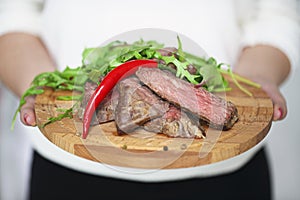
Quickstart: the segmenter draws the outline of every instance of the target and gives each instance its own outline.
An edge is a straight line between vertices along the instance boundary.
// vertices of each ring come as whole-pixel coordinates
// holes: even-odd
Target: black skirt
[[[92,175],[74,171],[54,163],[44,158],[35,151],[34,154],[29,199],[33,200],[62,199],[125,199],[158,200],[156,199],[167,200],[171,200],[182,199],[186,200],[193,199],[207,199],[212,200],[219,199],[224,200],[228,199],[232,200],[249,199],[254,200],[261,199],[266,200],[271,199],[271,183],[269,170],[265,150],[262,149],[243,167],[237,171],[228,174],[207,178],[196,178],[178,181],[163,182],[155,183],[145,183],[115,179]]]

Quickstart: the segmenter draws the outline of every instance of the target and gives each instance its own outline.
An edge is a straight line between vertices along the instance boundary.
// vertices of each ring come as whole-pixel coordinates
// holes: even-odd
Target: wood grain
[[[63,109],[69,108],[73,105],[73,101],[65,101],[57,100],[57,96],[75,94],[70,91],[54,91],[50,89],[46,89],[44,93],[37,96],[35,107],[37,119],[37,123],[41,131],[48,140],[66,151],[78,156],[97,162],[120,166],[155,169],[162,168],[177,168],[190,167],[209,164],[228,159],[244,152],[258,144],[267,134],[272,124],[273,106],[272,102],[268,97],[265,92],[260,89],[243,85],[253,93],[253,97],[250,97],[239,90],[231,82],[232,91],[226,93],[226,100],[232,101],[238,107],[239,120],[229,131],[217,131],[209,128],[206,139],[194,139],[172,138],[167,137],[161,134],[155,134],[140,130],[135,131],[135,133],[129,135],[117,136],[114,122],[98,125],[91,128],[88,138],[84,140],[80,137],[82,127],[82,123],[75,119],[66,118],[62,120],[48,125],[43,128],[40,126],[45,123],[49,117],[57,116]]]

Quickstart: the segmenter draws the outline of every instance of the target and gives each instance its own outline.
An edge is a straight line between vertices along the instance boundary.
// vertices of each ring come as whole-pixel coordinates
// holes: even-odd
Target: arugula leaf
[[[77,100],[82,100],[82,95],[76,95],[78,96],[73,95],[71,96],[59,96],[55,99],[60,100],[67,101],[76,100],[79,101]]]
[[[185,78],[190,82],[194,84],[197,84],[196,78],[199,78],[199,75],[193,75],[188,72],[187,67],[190,64],[187,62],[181,62],[174,56],[162,56],[161,58],[166,64],[173,63],[176,67],[176,76],[182,79]]]
[[[63,119],[69,117],[67,118],[71,118],[69,119],[73,118],[73,107],[70,107],[72,108],[66,110],[66,111],[63,112],[65,113],[60,114],[56,117],[50,117],[47,122],[42,125],[42,129],[43,128],[47,125],[57,121],[59,121]]]
[[[145,41],[141,39],[141,40],[135,42],[131,44],[125,42],[115,41],[105,46],[86,50],[82,52],[83,57],[82,62],[85,67],[86,65],[87,70],[95,69],[97,71],[93,71],[93,75],[90,77],[92,81],[96,82],[94,75],[96,74],[99,76],[104,76],[110,71],[121,64],[127,61],[132,59],[136,59],[151,58],[150,55],[154,55],[153,51],[163,47],[163,45],[155,41]],[[147,52],[147,50],[152,50],[151,52]]]
[[[15,123],[17,115],[20,111],[21,107],[26,103],[26,97],[33,95],[38,95],[43,93],[44,91],[43,87],[50,87],[54,89],[71,90],[75,90],[83,92],[84,90],[83,86],[85,82],[87,79],[87,75],[82,75],[79,67],[74,69],[72,69],[68,67],[63,71],[61,72],[57,70],[53,72],[45,72],[38,75],[34,78],[31,84],[30,88],[27,89],[20,99],[19,105],[17,109],[14,114],[12,121],[11,128],[13,130]]]
[[[177,34],[178,49],[179,62],[180,61],[182,62],[185,61],[185,53],[182,48],[182,44],[179,36]]]
[[[208,91],[214,91],[215,89],[219,89],[229,84],[224,84],[225,81],[222,76],[219,72],[217,68],[211,65],[205,64],[207,65],[203,65],[200,69],[199,72],[202,77],[202,82],[205,82],[206,86]]]

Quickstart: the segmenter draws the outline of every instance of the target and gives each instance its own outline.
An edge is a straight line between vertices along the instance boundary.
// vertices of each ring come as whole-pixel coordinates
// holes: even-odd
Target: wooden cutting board
[[[155,169],[162,168],[181,168],[205,165],[228,159],[238,155],[248,150],[258,144],[267,134],[272,124],[273,106],[272,102],[264,91],[258,88],[242,85],[252,92],[253,97],[248,96],[237,88],[234,84],[230,83],[232,91],[226,93],[226,100],[232,101],[238,107],[239,120],[229,131],[217,131],[209,128],[206,139],[194,139],[170,138],[160,134],[156,134],[138,130],[134,134],[118,136],[114,122],[98,125],[91,128],[87,139],[83,140],[80,136],[82,129],[82,123],[75,119],[66,118],[62,120],[48,125],[43,128],[40,126],[45,123],[49,117],[57,116],[64,109],[69,108],[73,105],[73,101],[65,101],[57,100],[57,96],[68,95],[72,95],[72,91],[54,91],[46,88],[45,93],[37,96],[35,107],[37,122],[42,134],[51,142],[66,151],[86,159],[107,164],[129,167]]]

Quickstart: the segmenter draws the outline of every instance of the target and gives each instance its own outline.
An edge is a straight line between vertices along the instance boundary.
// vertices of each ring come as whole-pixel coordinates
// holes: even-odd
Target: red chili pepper
[[[85,109],[83,120],[83,131],[82,138],[84,139],[87,137],[91,121],[94,113],[96,109],[105,97],[113,88],[117,83],[118,81],[135,73],[138,68],[141,67],[147,67],[154,68],[158,66],[157,62],[152,60],[133,60],[122,64],[111,71],[106,75],[94,92],[89,100],[89,101]]]

